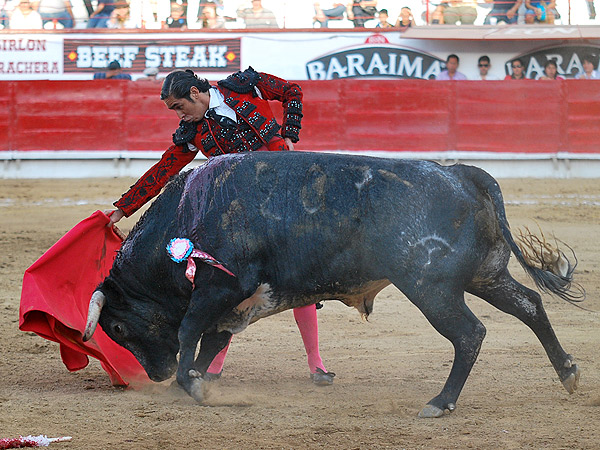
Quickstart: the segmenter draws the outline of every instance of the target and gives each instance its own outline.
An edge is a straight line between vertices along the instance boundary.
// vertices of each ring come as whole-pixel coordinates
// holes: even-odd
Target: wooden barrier
[[[305,115],[298,150],[312,150],[441,152],[445,151],[515,153],[600,153],[600,82],[594,80],[455,82],[415,80],[364,80],[347,79],[328,81],[302,81]],[[174,113],[166,108],[159,97],[160,85],[152,82],[98,81],[0,81],[0,101],[7,106],[0,111],[0,151],[62,150],[73,151],[131,150],[165,150],[179,121]],[[274,101],[273,108],[277,117],[281,117],[281,106]]]

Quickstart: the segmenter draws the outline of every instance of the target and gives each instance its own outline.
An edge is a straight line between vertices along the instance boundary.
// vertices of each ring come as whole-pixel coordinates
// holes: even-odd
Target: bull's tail
[[[564,253],[556,247],[552,248],[546,241],[543,235],[540,239],[528,230],[526,234],[521,233],[519,246],[512,236],[506,216],[503,197],[497,181],[483,170],[470,166],[462,166],[476,186],[487,193],[493,204],[501,231],[505,240],[518,261],[540,290],[544,292],[553,294],[571,303],[583,301],[585,297],[585,291],[580,285],[573,282],[573,274],[578,262],[575,253],[568,245],[563,243],[571,251],[574,261],[570,261]]]

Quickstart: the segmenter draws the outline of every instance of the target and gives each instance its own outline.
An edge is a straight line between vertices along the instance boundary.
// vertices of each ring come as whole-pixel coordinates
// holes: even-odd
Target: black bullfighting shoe
[[[310,373],[310,377],[314,384],[322,386],[332,385],[336,374],[332,372],[326,372],[319,368],[317,368],[315,373]]]
[[[206,372],[203,377],[204,380],[209,382],[214,381],[215,381],[221,378],[222,372],[222,371],[218,373],[212,373]]]

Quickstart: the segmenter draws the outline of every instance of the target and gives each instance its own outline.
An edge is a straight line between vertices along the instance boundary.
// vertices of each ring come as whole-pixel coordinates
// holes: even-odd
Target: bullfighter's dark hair
[[[183,98],[191,100],[190,91],[191,87],[196,87],[201,92],[207,92],[211,87],[208,81],[203,78],[199,78],[191,69],[177,70],[168,74],[163,83],[160,96],[162,101],[171,96],[175,98]]]

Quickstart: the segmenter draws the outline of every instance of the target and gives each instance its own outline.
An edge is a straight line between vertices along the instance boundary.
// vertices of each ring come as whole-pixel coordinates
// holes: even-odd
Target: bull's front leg
[[[201,368],[194,361],[199,340],[206,331],[214,327],[219,318],[243,299],[243,295],[235,286],[231,287],[226,285],[214,286],[208,286],[204,285],[201,294],[198,290],[194,290],[188,309],[181,323],[178,335],[180,348],[179,361],[176,378],[179,385],[199,403],[203,403],[203,373],[219,351],[224,348],[229,338],[222,333],[218,333],[217,346],[211,338],[212,334],[206,335],[211,343],[206,350],[201,351],[198,362]]]
[[[198,312],[193,311],[193,306],[191,306],[181,324],[178,335],[180,346],[179,363],[176,376],[178,384],[191,396],[200,403],[203,401],[203,390],[202,386],[203,382],[201,374],[194,369],[194,361],[197,345],[203,332],[205,327],[200,326]]]

